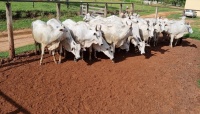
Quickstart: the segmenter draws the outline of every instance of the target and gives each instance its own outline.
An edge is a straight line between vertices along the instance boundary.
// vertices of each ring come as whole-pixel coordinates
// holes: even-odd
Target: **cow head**
[[[94,17],[89,13],[88,13],[84,16],[83,21],[88,22],[93,19],[96,17]]]
[[[75,59],[79,59],[80,57],[80,52],[81,48],[80,44],[78,44],[72,39],[64,39],[66,40],[62,40],[61,43],[65,49],[66,50],[74,54],[75,58]]]
[[[73,41],[70,43],[71,48],[71,52],[75,55],[75,59],[79,59],[80,57],[80,52],[81,48],[80,44],[78,44]]]
[[[191,25],[188,23],[185,24],[185,25],[187,28],[189,33],[193,33],[193,31]]]
[[[138,47],[139,50],[141,54],[145,54],[145,41],[143,41],[139,38],[132,38],[131,41],[131,43],[135,45],[137,47]]]
[[[97,26],[96,24],[95,30],[93,35],[94,35],[96,40],[99,45],[103,45],[103,34],[101,30],[101,25],[98,30],[97,28]]]

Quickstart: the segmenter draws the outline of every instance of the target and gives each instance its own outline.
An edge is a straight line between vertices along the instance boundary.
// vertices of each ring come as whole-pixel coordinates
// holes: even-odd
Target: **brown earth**
[[[69,53],[67,58],[60,64],[55,64],[51,56],[47,54],[45,56],[44,65],[40,66],[39,63],[40,55],[26,54],[25,58],[23,55],[16,60],[3,64],[0,68],[0,114],[12,114],[21,113],[44,114],[94,114],[98,113],[103,114],[107,113],[112,114],[124,113],[127,114],[200,114],[200,89],[197,81],[200,80],[200,41],[195,40],[187,38],[189,39],[184,39],[182,45],[171,48],[168,46],[168,42],[161,43],[161,41],[157,47],[146,48],[146,55],[140,55],[131,48],[130,53],[120,52],[116,52],[116,63],[112,63],[105,55],[98,53],[100,60],[87,61],[88,57],[85,57],[85,61],[80,59],[77,63],[73,61],[73,56]]]

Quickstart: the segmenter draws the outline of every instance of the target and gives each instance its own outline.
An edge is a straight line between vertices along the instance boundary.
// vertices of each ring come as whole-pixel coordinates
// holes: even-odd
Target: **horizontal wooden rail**
[[[0,2],[41,2],[56,3],[61,3],[66,4],[67,3],[71,4],[78,3],[82,4],[86,3],[93,4],[106,4],[104,3],[111,4],[131,4],[131,2],[74,2],[68,1],[70,2],[62,1],[55,1],[41,0],[43,1],[39,0],[41,1],[35,0],[0,0]]]

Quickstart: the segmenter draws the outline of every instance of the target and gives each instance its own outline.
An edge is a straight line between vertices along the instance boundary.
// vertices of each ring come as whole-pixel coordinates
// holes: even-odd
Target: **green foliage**
[[[169,19],[180,19],[181,16],[182,18],[182,14],[180,13],[174,13],[176,14],[172,14],[166,17]]]
[[[200,29],[198,28],[193,27],[193,33],[188,35],[189,38],[192,38],[200,40]]]

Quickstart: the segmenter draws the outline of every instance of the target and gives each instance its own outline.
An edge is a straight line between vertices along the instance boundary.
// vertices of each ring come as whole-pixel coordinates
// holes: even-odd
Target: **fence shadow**
[[[23,65],[31,63],[35,61],[39,61],[40,57],[40,56],[32,58],[34,57],[32,56],[38,56],[34,54],[30,54],[32,55],[18,55],[15,57],[20,59],[15,61],[10,61],[4,64],[0,65],[0,68],[8,67],[10,67],[4,70],[4,71],[14,68],[19,67]],[[25,60],[27,61],[22,61],[23,58],[27,59]],[[44,58],[46,58],[45,56]],[[39,65],[39,62],[38,63]]]
[[[8,102],[12,105],[17,108],[17,109],[11,112],[6,113],[8,114],[15,114],[20,113],[27,114],[31,114],[28,110],[16,102],[11,98],[4,93],[0,90],[0,96],[2,97]]]

